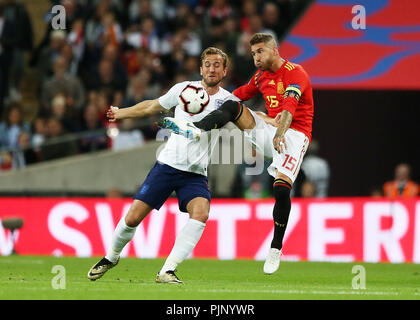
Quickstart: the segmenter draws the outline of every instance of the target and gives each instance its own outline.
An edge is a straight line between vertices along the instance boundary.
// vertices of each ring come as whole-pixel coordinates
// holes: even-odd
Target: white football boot
[[[280,250],[276,248],[270,248],[269,252],[264,265],[263,270],[265,274],[272,274],[278,270],[280,263],[281,250]]]
[[[188,122],[184,120],[174,118],[170,117],[166,117],[163,119],[162,126],[165,128],[169,129],[176,134],[182,135],[189,139],[194,140],[198,140],[201,134],[201,130],[195,126],[192,122]]]

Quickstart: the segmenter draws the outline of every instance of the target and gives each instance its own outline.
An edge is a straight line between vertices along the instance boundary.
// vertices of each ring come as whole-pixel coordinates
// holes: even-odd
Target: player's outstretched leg
[[[213,129],[217,129],[222,127],[231,121],[234,122],[238,120],[241,116],[245,107],[239,102],[231,100],[227,100],[216,110],[213,111],[206,116],[201,120],[193,123],[196,127],[205,131],[209,131]]]
[[[114,231],[110,245],[104,258],[94,265],[89,271],[87,277],[91,280],[96,280],[100,278],[109,270],[118,264],[120,258],[120,254],[125,246],[133,237],[138,225],[147,215],[152,209],[152,207],[142,201],[135,199],[132,204],[127,215],[121,218]]]
[[[176,134],[182,135],[189,139],[194,140],[195,140],[199,138],[201,133],[201,130],[194,126],[194,124],[181,119],[178,119],[170,117],[165,117],[161,123],[161,127],[169,129]]]
[[[273,210],[274,228],[274,234],[270,249],[266,260],[263,269],[265,274],[271,274],[277,271],[279,267],[282,245],[283,240],[291,208],[291,201],[290,196],[291,186],[288,182],[281,179],[276,179],[274,182],[273,188],[275,200],[275,205]]]
[[[94,281],[100,278],[109,270],[118,264],[119,260],[119,259],[114,263],[110,261],[104,257],[91,268],[88,273],[88,278],[93,281]]]
[[[244,107],[241,103],[232,100],[228,100],[221,105],[218,109],[211,112],[201,120],[193,123],[182,120],[169,117],[165,117],[162,123],[162,127],[172,130],[175,134],[179,134],[193,140],[198,138],[201,134],[201,130],[205,131],[209,131],[213,129],[217,129],[222,127],[230,121],[234,122],[238,120],[243,113]]]

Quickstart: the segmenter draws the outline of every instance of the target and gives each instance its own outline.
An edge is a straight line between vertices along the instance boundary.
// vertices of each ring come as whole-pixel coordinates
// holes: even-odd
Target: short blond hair
[[[202,66],[203,62],[208,55],[219,55],[222,57],[223,61],[223,66],[224,70],[227,66],[228,64],[228,57],[226,53],[220,49],[215,47],[207,47],[202,53],[200,59],[200,63]]]

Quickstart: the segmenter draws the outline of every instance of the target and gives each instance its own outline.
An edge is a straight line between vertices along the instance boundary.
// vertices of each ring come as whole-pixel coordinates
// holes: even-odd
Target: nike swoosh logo
[[[90,272],[89,275],[93,276],[101,274],[103,272],[93,273],[95,272]]]

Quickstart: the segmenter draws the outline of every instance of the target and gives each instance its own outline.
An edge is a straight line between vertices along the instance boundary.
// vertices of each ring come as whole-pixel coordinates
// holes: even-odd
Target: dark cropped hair
[[[274,42],[275,45],[276,43],[276,42],[272,35],[267,33],[255,33],[251,38],[249,42],[251,46],[259,43],[263,43],[266,44],[270,42]]]

